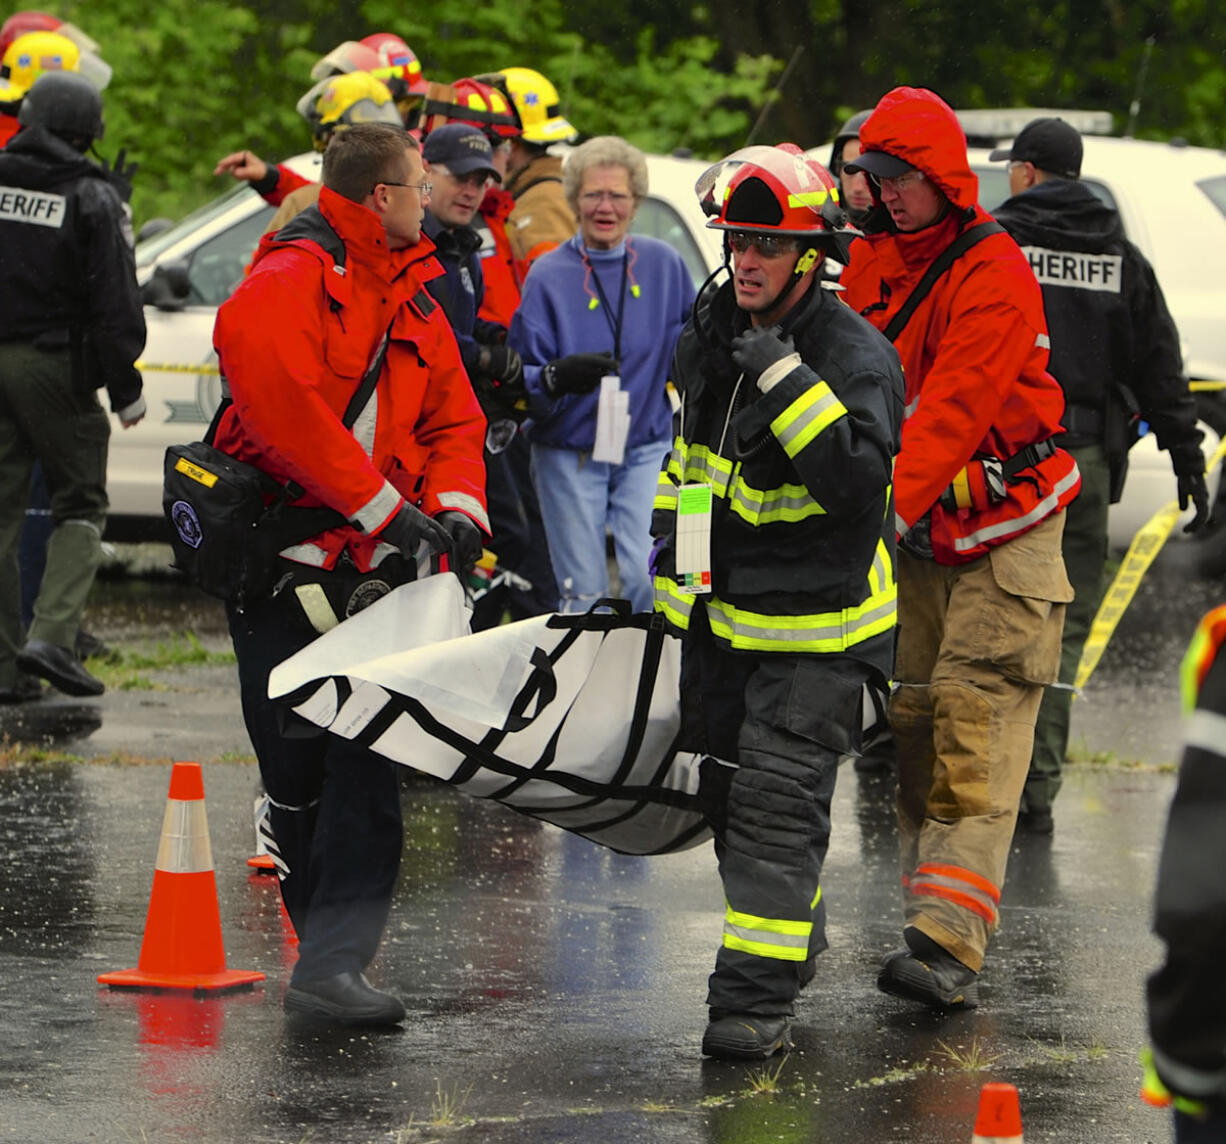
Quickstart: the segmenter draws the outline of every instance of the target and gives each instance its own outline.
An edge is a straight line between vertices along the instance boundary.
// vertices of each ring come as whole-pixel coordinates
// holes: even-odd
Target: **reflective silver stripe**
[[[770,428],[789,458],[794,458],[822,431],[830,424],[846,413],[846,409],[826,383],[822,381],[807,391],[771,422]]]
[[[1221,757],[1226,749],[1226,716],[1204,709],[1196,709],[1186,718],[1184,742],[1186,746],[1197,748]]]
[[[895,517],[895,524],[896,532],[900,535],[904,535],[909,531],[910,527],[909,523],[896,512]]]
[[[739,938],[744,941],[804,950],[808,948],[808,934],[788,934],[765,930],[760,930],[737,925],[725,919],[724,933]]]
[[[1048,335],[1040,333],[1036,336],[1035,343],[1036,347],[1050,349],[1050,340]]]
[[[283,557],[296,562],[314,567],[323,567],[327,561],[328,555],[323,548],[308,542],[288,547],[277,554]]]
[[[813,515],[824,515],[826,511],[807,491],[803,485],[785,485],[773,490],[757,490],[748,485],[738,474],[733,486],[730,502],[731,509],[752,524],[767,523],[777,520],[798,521]]]
[[[669,472],[676,477],[678,483],[683,484],[703,482],[710,485],[716,496],[723,498],[727,493],[727,489],[733,473],[733,465],[731,461],[709,451],[706,446],[695,445],[685,458],[684,465],[670,461]]]
[[[694,596],[679,591],[674,582],[663,576],[655,576],[653,583],[653,595],[655,610],[664,615],[674,626],[687,631],[692,611]]]
[[[917,873],[911,877],[911,889],[914,893],[916,888],[924,884],[942,887],[952,890],[978,901],[990,912],[994,918],[998,916],[997,904],[989,895],[963,879],[930,873]]]
[[[663,473],[658,483],[653,503],[653,509],[664,511],[676,511],[678,497],[677,486]]]
[[[385,480],[380,491],[349,518],[366,533],[372,533],[384,525],[397,509],[402,498],[400,494],[390,482]]]
[[[884,599],[871,597],[863,604],[840,613],[822,613],[792,616],[771,616],[745,612],[712,596],[708,599],[708,613],[713,633],[728,640],[733,647],[768,649],[773,646],[796,650],[837,651],[893,627],[897,611],[896,588],[893,584],[881,595]]]
[[[1081,476],[1074,462],[1071,472],[1055,484],[1051,493],[1026,514],[987,526],[964,537],[955,538],[954,551],[966,552],[983,543],[1023,532],[1059,507],[1059,498],[1061,494],[1076,485]]]
[[[156,870],[169,873],[193,873],[213,871],[204,799],[181,800],[168,799],[164,815],[162,830],[156,861]]]
[[[377,390],[372,390],[370,398],[357,416],[352,426],[351,432],[368,457],[373,457],[375,437],[378,413],[378,397]]]
[[[892,579],[887,552],[884,541],[879,541],[869,576],[870,595],[874,596],[885,590],[890,586]]]
[[[1180,1093],[1196,1098],[1216,1096],[1226,1091],[1226,1070],[1211,1072],[1194,1069],[1175,1060],[1163,1052],[1158,1046],[1153,1046],[1152,1051],[1155,1065],[1162,1077],[1169,1079]]]
[[[297,586],[294,591],[308,621],[317,632],[324,634],[339,624],[339,619],[328,601],[322,585],[314,583]]]
[[[488,518],[484,508],[476,497],[466,493],[457,491],[446,491],[438,494],[437,498],[441,506],[445,509],[451,509],[464,512],[480,524],[488,534],[491,531]]]
[[[918,394],[913,401],[905,406],[904,411],[904,419],[909,418],[914,413],[918,406],[920,399]]]

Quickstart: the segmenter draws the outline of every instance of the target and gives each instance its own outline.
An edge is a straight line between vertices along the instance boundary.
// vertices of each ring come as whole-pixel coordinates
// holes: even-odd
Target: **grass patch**
[[[1092,750],[1083,743],[1068,748],[1065,761],[1067,765],[1093,767],[1112,770],[1137,771],[1152,773],[1169,773],[1178,769],[1174,762],[1150,763],[1142,760],[1123,757],[1112,750]]]
[[[436,1093],[432,1102],[431,1125],[436,1128],[453,1127],[459,1124],[463,1118],[463,1111],[473,1086],[471,1082],[461,1093],[458,1084],[449,1090],[444,1090],[440,1080],[436,1078]]]
[[[972,1038],[969,1047],[963,1050],[950,1045],[942,1039],[937,1041],[941,1055],[945,1056],[958,1070],[972,1072],[985,1071],[1001,1058],[1001,1053],[989,1053],[977,1036]]]
[[[893,1067],[884,1074],[864,1080],[856,1080],[852,1086],[853,1089],[876,1087],[900,1083],[912,1079],[918,1075],[931,1070],[931,1066],[924,1061],[909,1065],[905,1063]]]
[[[766,1095],[773,1096],[781,1090],[780,1078],[787,1061],[787,1054],[784,1054],[774,1067],[768,1065],[748,1070],[745,1076],[747,1094],[752,1095]]]
[[[1092,1062],[1101,1061],[1109,1055],[1109,1051],[1101,1039],[1097,1038],[1088,1045],[1069,1045],[1062,1035],[1059,1045],[1043,1043],[1030,1038],[1032,1045],[1046,1058],[1056,1064],[1072,1064],[1084,1060]]]
[[[90,658],[87,662],[88,669],[110,687],[122,690],[165,690],[167,685],[155,683],[145,672],[170,671],[178,668],[208,666],[233,665],[236,661],[233,650],[211,651],[205,648],[195,633],[189,631],[143,648],[126,648],[113,650],[108,656]]]

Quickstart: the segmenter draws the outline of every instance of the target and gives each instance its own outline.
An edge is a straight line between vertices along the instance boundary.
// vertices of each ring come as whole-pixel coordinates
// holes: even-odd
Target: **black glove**
[[[781,338],[779,327],[764,328],[752,326],[743,333],[733,338],[731,344],[731,352],[734,362],[747,378],[755,382],[772,365],[795,352],[793,340],[790,335]]]
[[[451,539],[453,568],[457,575],[467,575],[481,557],[483,550],[483,535],[477,525],[464,513],[452,509],[438,514],[434,519],[446,532]]]
[[[1209,520],[1209,495],[1203,471],[1190,470],[1177,475],[1177,493],[1179,506],[1182,512],[1191,502],[1195,507],[1195,515],[1192,521],[1185,525],[1182,531],[1187,534],[1195,533],[1205,527]]]
[[[544,366],[541,376],[543,386],[551,399],[567,394],[584,394],[592,392],[600,383],[602,377],[617,372],[617,361],[610,352],[573,354],[550,362]]]
[[[452,550],[452,539],[450,533],[437,521],[431,518],[414,506],[406,502],[397,513],[379,533],[380,538],[397,547],[407,559],[414,559],[422,540],[426,541],[435,554],[450,554]]]
[[[141,164],[134,162],[125,165],[126,153],[126,148],[121,148],[112,166],[105,158],[101,159],[100,165],[103,175],[120,196],[123,202],[130,202],[133,188],[132,179]]]
[[[501,387],[518,388],[522,390],[523,376],[523,367],[521,358],[517,351],[504,344],[481,345],[478,358],[478,370]]]

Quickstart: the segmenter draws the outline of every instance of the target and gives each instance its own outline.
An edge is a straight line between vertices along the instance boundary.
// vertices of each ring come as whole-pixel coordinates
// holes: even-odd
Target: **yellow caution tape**
[[[1152,516],[1135,535],[1115,577],[1101,602],[1082,652],[1073,687],[1079,692],[1085,685],[1098,664],[1122,616],[1131,602],[1144,575],[1168,538],[1182,511],[1173,500]],[[1206,466],[1206,473],[1212,472],[1226,454],[1226,440],[1222,441]]]
[[[185,373],[203,375],[220,375],[219,366],[215,363],[201,363],[195,364],[150,362],[139,360],[135,362],[136,368],[143,372],[154,372]]]

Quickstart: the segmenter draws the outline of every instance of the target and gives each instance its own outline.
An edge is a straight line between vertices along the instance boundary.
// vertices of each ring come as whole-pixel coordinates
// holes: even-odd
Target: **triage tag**
[[[678,492],[676,557],[675,563],[678,586],[682,591],[694,594],[711,592],[711,574],[710,541],[712,513],[712,489],[708,484],[680,485]]]
[[[621,390],[619,376],[607,375],[602,378],[598,401],[595,439],[592,454],[592,461],[614,464],[623,463],[630,419],[629,410],[629,394]]]

